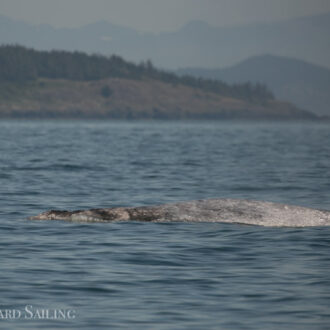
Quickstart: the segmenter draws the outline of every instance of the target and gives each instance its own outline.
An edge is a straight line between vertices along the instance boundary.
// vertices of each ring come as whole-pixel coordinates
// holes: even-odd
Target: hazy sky
[[[191,20],[202,20],[216,26],[243,24],[262,21],[269,21],[326,12],[330,11],[330,0],[0,0],[0,14],[35,24],[46,23],[59,27],[70,27],[79,26],[101,20],[106,20],[115,24],[132,27],[141,31],[158,32],[162,31],[175,30]]]

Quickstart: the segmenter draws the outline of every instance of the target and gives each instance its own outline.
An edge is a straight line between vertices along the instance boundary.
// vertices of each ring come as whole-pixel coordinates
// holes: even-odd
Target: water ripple
[[[131,222],[86,224],[57,221],[47,222],[27,222],[27,217],[49,209],[73,209],[166,203],[192,199],[219,197],[259,199],[329,209],[330,147],[330,131],[327,125],[311,123],[256,124],[209,122],[74,122],[29,122],[1,121],[0,126],[0,271],[1,309],[23,309],[27,304],[39,308],[76,309],[77,317],[73,320],[0,320],[0,328],[31,329],[41,328],[54,329],[254,329],[327,329],[329,324],[330,286],[329,228],[268,228],[212,223],[149,223]]]

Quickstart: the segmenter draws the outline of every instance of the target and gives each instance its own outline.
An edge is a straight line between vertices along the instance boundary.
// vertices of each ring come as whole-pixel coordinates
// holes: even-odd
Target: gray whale
[[[200,200],[152,206],[107,208],[84,210],[68,211],[50,210],[28,219],[33,220],[60,220],[84,222],[138,221],[153,222],[206,222],[237,223],[241,224],[278,227],[330,226],[330,211],[313,209],[305,207],[269,202],[249,200],[223,199],[211,199],[207,200]]]

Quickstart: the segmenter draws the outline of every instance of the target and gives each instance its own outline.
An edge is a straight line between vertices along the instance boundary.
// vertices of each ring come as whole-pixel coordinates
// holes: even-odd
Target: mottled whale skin
[[[223,199],[209,199],[152,206],[107,208],[86,210],[68,211],[51,210],[29,218],[32,220],[61,220],[83,222],[101,222],[124,221],[165,222],[209,222],[232,223],[276,227],[295,227],[318,226],[330,226],[330,211],[313,209],[304,207],[277,203],[249,200]]]

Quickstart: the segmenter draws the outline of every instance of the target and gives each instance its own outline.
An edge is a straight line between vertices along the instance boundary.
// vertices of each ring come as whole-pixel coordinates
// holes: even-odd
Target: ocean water
[[[0,121],[0,329],[7,329],[305,329],[330,329],[330,228],[268,228],[231,224],[209,223],[69,223],[61,221],[30,221],[26,218],[49,209],[72,209],[160,204],[201,198],[245,198],[287,203],[330,210],[330,125],[325,123],[209,122],[177,122],[45,121]]]

